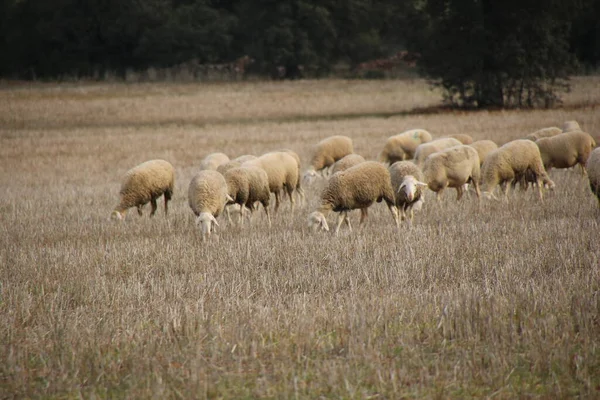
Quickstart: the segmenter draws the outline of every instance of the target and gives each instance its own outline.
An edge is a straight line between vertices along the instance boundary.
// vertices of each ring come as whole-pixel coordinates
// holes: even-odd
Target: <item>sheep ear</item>
[[[422,182],[420,181],[416,181],[416,185],[419,186],[426,187],[428,186],[427,183]]]
[[[406,186],[405,183],[401,183],[398,188],[397,193],[400,193],[402,189]]]
[[[226,195],[226,199],[228,202],[232,202],[234,201],[232,197],[228,194]]]

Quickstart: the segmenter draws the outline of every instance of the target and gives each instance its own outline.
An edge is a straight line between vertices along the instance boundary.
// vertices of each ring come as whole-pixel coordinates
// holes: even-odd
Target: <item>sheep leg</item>
[[[269,229],[271,226],[271,220],[268,208],[268,206],[263,203],[263,207],[267,216],[268,222]]]
[[[239,220],[241,225],[245,224],[244,223],[244,208],[245,208],[241,203],[240,206],[240,216]]]
[[[275,193],[275,207],[274,212],[277,212],[279,208],[280,202],[280,192],[278,191],[276,192]]]
[[[462,185],[457,187],[456,186],[457,196],[457,201],[459,201],[461,199],[464,192],[464,189]]]
[[[286,191],[290,200],[291,204],[291,210],[293,213],[295,201],[293,195],[294,188],[290,187],[286,187]]]
[[[338,214],[335,232],[336,237],[338,233],[341,225],[344,220],[345,216],[344,212],[342,212]]]
[[[349,214],[346,210],[346,212],[344,212],[344,220],[348,227],[351,232],[352,230],[352,228],[349,216]]]
[[[361,216],[360,220],[359,225],[363,224],[363,223],[366,219],[368,216],[368,209],[366,208],[362,208],[361,211]]]
[[[505,201],[507,202],[509,201],[509,197],[507,196],[509,196],[510,186],[508,183],[505,187],[504,193]]]
[[[393,204],[388,204],[388,207],[392,215],[396,225],[399,229],[400,225],[399,218],[399,213],[397,207]]]
[[[543,202],[543,186],[544,186],[542,181],[538,178],[537,183],[538,187],[538,191],[539,197],[540,202]]]
[[[153,217],[157,209],[157,199],[155,198],[151,198],[151,202],[150,200],[151,206],[151,210],[150,217]]]
[[[141,216],[143,215],[142,210],[143,205],[137,205],[137,211],[140,217]]]

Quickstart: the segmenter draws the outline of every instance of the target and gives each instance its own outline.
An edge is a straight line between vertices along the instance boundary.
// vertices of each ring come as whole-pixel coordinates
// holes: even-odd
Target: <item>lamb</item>
[[[475,149],[467,145],[458,145],[430,155],[425,161],[423,168],[423,173],[427,184],[430,189],[437,193],[437,199],[439,200],[443,190],[447,187],[455,188],[457,192],[457,200],[460,200],[463,194],[467,183],[472,183],[478,198],[480,197],[479,183],[480,177],[480,165],[478,153]]]
[[[480,166],[482,165],[484,160],[489,153],[497,149],[498,147],[496,143],[490,140],[480,140],[472,143],[469,145],[477,151],[479,158],[480,162]]]
[[[597,148],[592,152],[588,158],[586,165],[590,187],[593,194],[595,194],[598,200],[598,206],[600,209],[600,148]]]
[[[202,235],[203,241],[214,229],[213,225],[218,227],[219,225],[216,219],[223,211],[227,202],[232,200],[228,193],[228,189],[226,181],[222,174],[212,170],[203,170],[194,176],[190,183],[188,191],[188,203],[193,212],[196,216],[196,224],[201,226]]]
[[[423,182],[424,178],[422,171],[413,163],[409,161],[397,161],[388,168],[391,178],[392,188],[396,190],[395,197],[395,204],[401,214],[401,219],[405,220],[408,212],[410,212],[408,218],[411,224],[415,209],[418,211],[422,206],[424,199],[422,189],[428,185]]]
[[[389,171],[383,164],[373,161],[366,161],[348,169],[337,173],[331,176],[326,187],[321,195],[321,206],[309,215],[308,220],[309,229],[330,231],[325,217],[332,211],[339,213],[335,230],[336,235],[341,225],[345,221],[351,231],[352,228],[348,216],[349,211],[355,209],[365,209],[372,205],[375,201],[379,202],[385,200],[397,226],[399,226],[398,215],[395,205],[395,199]]]
[[[281,191],[285,189],[291,202],[291,209],[292,211],[295,203],[292,193],[297,187],[297,181],[299,177],[298,165],[295,159],[288,152],[271,152],[263,155],[254,160],[247,161],[242,164],[242,167],[253,166],[262,168],[267,174],[269,182],[269,188],[270,192],[275,194],[275,213],[278,210],[281,198]]]
[[[417,146],[421,144],[429,142],[432,140],[431,134],[427,131],[423,129],[412,129],[396,135],[389,137],[386,142],[383,149],[379,155],[379,161],[390,164],[390,165],[398,161],[413,159]]]
[[[453,138],[459,140],[462,144],[469,145],[473,143],[473,139],[470,135],[464,134],[454,134],[452,135],[448,135],[447,137]]]
[[[218,152],[216,153],[212,153],[208,155],[201,161],[200,166],[200,170],[216,170],[221,165],[226,163],[230,161],[228,156],[223,153]]]
[[[172,165],[168,161],[158,159],[144,162],[126,172],[122,179],[120,191],[120,202],[115,208],[110,218],[119,220],[123,219],[128,209],[132,207],[137,207],[138,214],[142,216],[142,207],[150,201],[152,208],[150,215],[151,218],[155,213],[157,208],[157,199],[164,194],[164,202],[165,216],[168,212],[168,202],[172,199],[175,182],[175,171]]]
[[[546,170],[553,168],[569,168],[579,164],[584,174],[585,172],[585,164],[589,156],[596,144],[592,136],[587,133],[580,131],[567,132],[551,137],[539,139],[535,142],[539,148],[544,166]]]
[[[422,144],[418,146],[415,153],[414,161],[421,169],[425,161],[428,156],[436,152],[455,146],[462,145],[462,144],[459,140],[452,138],[440,138],[427,143]]]
[[[571,120],[569,121],[565,121],[563,125],[562,131],[564,132],[581,131],[583,131],[582,130],[579,124],[576,120]]]
[[[541,138],[550,137],[557,135],[563,132],[560,128],[556,127],[547,127],[549,128],[544,128],[536,131],[527,135],[524,139],[530,140],[535,142],[537,140]]]
[[[332,172],[331,170],[332,175],[338,172],[343,171],[347,169],[365,161],[364,157],[358,154],[349,154],[334,163],[332,167]]]
[[[555,186],[548,176],[543,164],[539,148],[534,142],[526,139],[519,139],[507,143],[496,150],[488,154],[482,166],[481,173],[481,184],[483,193],[486,198],[496,198],[493,193],[497,185],[504,185],[505,189],[505,198],[508,202],[509,183],[514,180],[519,180],[524,174],[530,174],[538,185],[540,202],[544,200],[542,190],[545,185],[551,189]]]
[[[252,210],[255,202],[261,202],[267,216],[269,226],[271,226],[271,221],[269,211],[270,194],[269,187],[269,182],[267,174],[263,169],[255,166],[246,166],[231,169],[226,172],[224,176],[228,189],[228,193],[231,199],[230,204],[239,204],[241,212],[240,216],[240,220],[243,224],[244,211],[244,207]]]
[[[322,140],[315,145],[312,150],[312,157],[310,165],[303,178],[308,181],[317,175],[318,172],[324,173],[324,170],[332,165],[338,160],[347,155],[353,153],[353,144],[352,139],[346,136],[332,136]]]

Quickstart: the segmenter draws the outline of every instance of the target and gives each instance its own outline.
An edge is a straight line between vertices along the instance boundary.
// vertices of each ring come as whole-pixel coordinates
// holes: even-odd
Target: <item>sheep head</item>
[[[125,213],[126,212],[122,211],[114,210],[111,214],[110,219],[116,221],[120,221],[124,219]]]
[[[303,176],[303,182],[307,184],[311,183],[312,182],[314,178],[316,178],[318,174],[317,174],[316,170],[312,169],[310,169],[306,171]]]
[[[308,218],[308,223],[309,229],[312,229],[314,231],[320,230],[329,231],[329,229],[326,218],[325,217],[321,212],[317,211],[311,213]]]
[[[404,178],[397,191],[398,194],[403,194],[408,202],[412,202],[414,199],[416,194],[419,187],[427,187],[427,184],[419,181],[412,175],[409,175]]]
[[[201,230],[202,232],[203,238],[210,235],[213,230],[213,223],[217,228],[219,225],[216,219],[212,214],[207,212],[203,212],[198,216],[196,220],[196,224],[201,226]]]

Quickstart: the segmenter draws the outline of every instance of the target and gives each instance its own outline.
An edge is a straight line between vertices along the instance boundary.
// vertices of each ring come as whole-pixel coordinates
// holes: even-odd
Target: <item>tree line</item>
[[[54,79],[64,77],[103,77],[106,71],[123,77],[127,70],[170,67],[191,62],[197,65],[226,65],[247,56],[253,74],[286,78],[327,76],[337,64],[353,68],[369,60],[388,58],[403,50],[418,56],[417,65],[420,72],[444,89],[447,103],[464,107],[517,106],[521,107],[550,106],[558,100],[557,92],[568,86],[567,77],[576,71],[597,68],[600,58],[600,0],[404,0],[319,0],[53,0],[0,0],[0,50],[4,56],[0,68],[0,77],[20,79]]]

